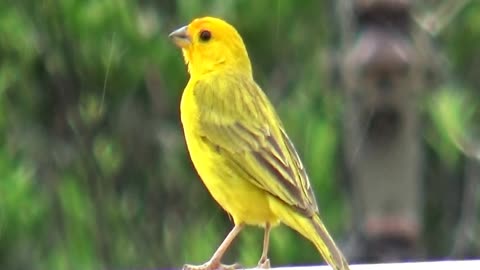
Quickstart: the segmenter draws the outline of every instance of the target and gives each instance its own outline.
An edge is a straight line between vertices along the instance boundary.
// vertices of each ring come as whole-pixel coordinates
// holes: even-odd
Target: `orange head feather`
[[[210,17],[204,17],[193,20],[190,24],[171,33],[170,36],[177,46],[181,48],[191,76],[202,75],[212,71],[227,68],[233,68],[243,72],[251,73],[251,64],[245,46],[241,37],[234,27],[221,19]]]

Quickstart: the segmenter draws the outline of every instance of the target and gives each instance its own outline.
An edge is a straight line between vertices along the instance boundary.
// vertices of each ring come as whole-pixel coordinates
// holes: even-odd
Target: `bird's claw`
[[[242,269],[241,265],[239,263],[235,263],[230,265],[227,265],[219,263],[214,263],[208,262],[202,265],[195,265],[185,264],[182,269],[183,270],[235,270]]]
[[[263,259],[261,259],[258,264],[257,267],[257,268],[262,269],[270,269],[270,260],[267,258]]]

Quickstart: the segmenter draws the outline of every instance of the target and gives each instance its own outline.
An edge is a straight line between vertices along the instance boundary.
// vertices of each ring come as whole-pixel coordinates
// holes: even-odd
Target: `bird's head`
[[[191,23],[172,32],[169,36],[177,46],[182,49],[185,61],[188,65],[189,72],[192,76],[197,75],[202,75],[209,72],[223,68],[231,68],[245,72],[251,73],[251,64],[245,46],[241,37],[234,27],[221,19],[210,17],[204,17],[193,20]]]

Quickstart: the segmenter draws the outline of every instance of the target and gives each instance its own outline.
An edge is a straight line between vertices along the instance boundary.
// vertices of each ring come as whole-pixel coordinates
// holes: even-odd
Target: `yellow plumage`
[[[185,266],[189,269],[209,269],[228,268],[220,263],[220,259],[232,240],[245,225],[258,225],[266,228],[263,254],[258,266],[269,267],[267,253],[270,227],[282,222],[294,229],[313,242],[326,261],[335,269],[342,270],[349,269],[346,261],[325,228],[318,215],[318,208],[306,172],[273,107],[264,93],[253,79],[250,61],[241,37],[231,25],[217,18],[206,17],[195,20],[187,26],[175,31],[170,35],[176,44],[181,47],[190,73],[190,79],[183,93],[181,104],[181,119],[188,149],[195,168],[212,196],[233,218],[235,227],[208,263],[201,266]]]

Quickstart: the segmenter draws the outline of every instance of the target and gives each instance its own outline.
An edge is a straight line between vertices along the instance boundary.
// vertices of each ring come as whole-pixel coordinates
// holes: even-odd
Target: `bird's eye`
[[[200,40],[205,42],[206,41],[210,40],[211,38],[211,32],[206,30],[202,30],[204,31],[201,31],[199,36]]]

